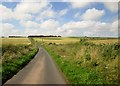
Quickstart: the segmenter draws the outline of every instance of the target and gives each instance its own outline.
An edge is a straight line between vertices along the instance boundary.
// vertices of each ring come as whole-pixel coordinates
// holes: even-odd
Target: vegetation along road
[[[118,64],[118,58],[120,54],[118,53],[120,50],[120,45],[117,38],[110,38],[80,37],[46,37],[44,38],[22,38],[18,39],[14,38],[11,39],[3,38],[2,49],[2,78],[3,84],[55,84],[63,84],[70,83],[71,85],[78,84],[91,84],[89,85],[98,84],[104,85],[106,84],[110,84],[113,86],[118,86],[119,81],[118,74],[118,68],[120,68]],[[10,42],[13,40],[15,42]],[[62,74],[63,72],[64,76]],[[39,52],[38,50],[39,47]]]
[[[61,73],[57,67],[54,62],[49,55],[43,48],[39,48],[39,50],[37,54],[34,59],[30,61],[30,63],[21,70],[18,73],[5,83],[6,84],[66,84],[66,82],[63,75]]]

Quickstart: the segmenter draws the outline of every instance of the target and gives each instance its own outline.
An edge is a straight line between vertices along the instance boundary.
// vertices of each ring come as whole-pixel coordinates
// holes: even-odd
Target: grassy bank
[[[120,45],[118,43],[106,44],[103,43],[97,44],[89,42],[87,40],[82,39],[80,42],[64,44],[48,43],[42,43],[40,42],[42,45],[54,59],[59,66],[62,71],[67,78],[71,84],[114,84],[114,85],[118,84],[118,59],[120,48],[119,49]]]
[[[26,65],[36,54],[38,50],[39,49],[33,49],[29,50],[26,54],[22,54],[22,55],[17,57],[17,58],[8,59],[6,60],[7,59],[3,60],[2,65],[2,82],[4,83],[14,75]]]
[[[2,72],[2,84],[4,84],[7,80],[11,78],[20,70],[27,64],[28,64],[31,59],[35,56],[38,50],[38,49],[33,43],[29,43],[31,42],[26,38],[22,39],[20,38],[13,40],[15,39],[13,37],[11,41],[11,39],[3,39],[6,41],[3,41],[1,49],[2,49],[2,55],[1,57],[2,63],[1,62],[0,64],[2,64],[2,69],[1,70],[0,72]],[[15,41],[11,43],[12,40]]]

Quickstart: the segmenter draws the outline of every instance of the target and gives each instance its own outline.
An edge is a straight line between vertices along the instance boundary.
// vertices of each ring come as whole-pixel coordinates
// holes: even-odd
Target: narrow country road
[[[61,73],[56,66],[54,62],[47,52],[42,48],[40,48],[37,54],[34,59],[30,61],[30,63],[21,70],[9,80],[5,83],[5,85],[8,84],[66,84],[66,81]]]

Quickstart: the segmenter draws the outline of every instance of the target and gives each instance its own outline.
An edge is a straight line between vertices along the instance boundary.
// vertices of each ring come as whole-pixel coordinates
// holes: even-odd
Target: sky
[[[67,2],[34,2],[27,2],[24,0],[21,2],[4,2],[0,3],[0,20],[1,20],[0,24],[2,28],[0,28],[1,32],[0,36],[19,35],[27,36],[30,35],[52,35],[71,36],[78,36],[105,37],[118,37],[118,3],[116,2],[73,2],[75,1]]]

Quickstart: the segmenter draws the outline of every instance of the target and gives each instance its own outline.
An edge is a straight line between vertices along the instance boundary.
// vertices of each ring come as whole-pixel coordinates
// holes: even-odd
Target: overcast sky
[[[4,2],[0,4],[0,17],[2,18],[2,22],[0,23],[2,26],[2,32],[0,35],[0,36],[19,35],[23,35],[27,36],[28,35],[32,35],[37,34],[37,35],[41,34],[46,35],[53,35],[72,36],[91,36],[116,37],[118,36],[118,3],[116,2],[24,2],[26,0],[23,0],[23,2],[8,2]]]

